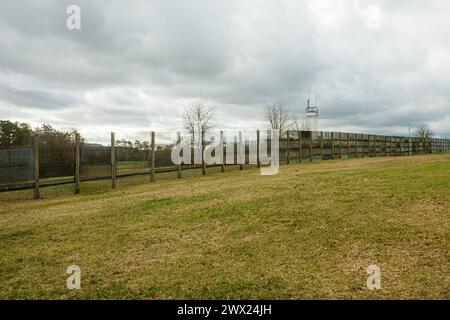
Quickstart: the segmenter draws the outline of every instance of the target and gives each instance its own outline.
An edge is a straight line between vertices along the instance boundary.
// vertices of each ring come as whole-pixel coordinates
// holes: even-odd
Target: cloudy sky
[[[445,0],[427,1],[417,0],[341,1],[337,0],[291,1],[169,0],[151,1],[91,0],[87,1],[70,0],[0,1],[0,119],[29,122],[35,125],[49,123],[59,128],[77,128],[92,141],[107,141],[109,131],[115,131],[127,138],[138,137],[151,130],[171,131],[181,128],[180,116],[185,106],[198,100],[216,108],[215,127],[226,129],[263,127],[263,111],[267,103],[282,102],[301,120],[304,115],[304,107],[309,91],[312,98],[316,95],[320,110],[319,129],[408,135],[408,128],[423,122],[429,124],[437,135],[450,136],[450,2]],[[81,8],[81,30],[71,30],[66,27],[67,7],[73,3]]]

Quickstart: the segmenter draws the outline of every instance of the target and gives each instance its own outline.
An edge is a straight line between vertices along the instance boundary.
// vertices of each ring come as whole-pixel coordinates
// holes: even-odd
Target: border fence
[[[77,134],[72,144],[63,146],[50,146],[40,143],[39,136],[34,136],[32,145],[20,148],[0,149],[0,192],[33,189],[35,199],[40,198],[40,188],[66,184],[74,184],[74,194],[80,193],[81,182],[96,180],[111,180],[111,187],[116,188],[118,178],[141,175],[149,175],[149,182],[156,182],[156,173],[174,172],[174,178],[181,179],[185,170],[201,170],[201,174],[205,175],[210,167],[219,167],[223,173],[227,164],[225,151],[223,164],[207,165],[203,162],[198,165],[183,164],[177,166],[171,162],[171,145],[162,146],[157,144],[158,134],[152,130],[149,143],[139,148],[131,146],[117,145],[115,133],[111,133],[111,144],[108,146],[85,144]],[[289,130],[280,137],[279,148],[280,163],[300,163],[321,160],[390,156],[409,156],[430,153],[450,152],[450,139],[392,136],[337,132],[307,131],[297,131]],[[221,141],[223,149],[230,146],[235,150],[239,147],[237,140],[227,142]],[[242,141],[246,159],[248,159],[250,141]],[[258,146],[260,134],[258,130],[255,137]],[[182,140],[179,132],[174,143]],[[239,164],[238,168],[242,170],[248,165]],[[259,157],[256,166],[260,166]],[[270,146],[270,139],[266,145]]]

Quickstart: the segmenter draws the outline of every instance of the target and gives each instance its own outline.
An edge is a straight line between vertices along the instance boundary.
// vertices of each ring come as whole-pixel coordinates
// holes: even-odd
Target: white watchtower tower
[[[305,126],[307,130],[312,131],[317,131],[318,125],[318,110],[317,106],[311,107],[310,105],[310,101],[308,98],[307,103],[307,105],[305,111]]]

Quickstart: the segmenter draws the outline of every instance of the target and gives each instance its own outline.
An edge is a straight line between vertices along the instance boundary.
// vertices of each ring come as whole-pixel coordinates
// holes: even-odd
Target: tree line
[[[35,135],[39,135],[39,139],[40,145],[44,147],[71,146],[75,144],[75,134],[78,134],[77,130],[62,131],[55,128],[48,124],[44,124],[37,128],[33,129],[30,124],[21,122],[12,122],[8,120],[0,120],[0,149],[6,149],[22,147],[28,147],[32,145],[33,137]]]

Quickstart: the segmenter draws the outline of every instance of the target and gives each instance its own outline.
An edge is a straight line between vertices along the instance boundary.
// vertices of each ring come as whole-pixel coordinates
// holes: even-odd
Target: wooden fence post
[[[403,153],[402,151],[403,155],[403,156],[407,156],[408,154],[406,150],[406,144],[407,146],[406,139],[405,137],[402,137]]]
[[[393,151],[394,153],[395,156],[395,147],[396,149],[395,141],[395,137],[393,138],[392,135],[389,139],[390,143],[390,156],[393,156]],[[394,141],[394,147],[393,149],[392,145],[393,139]]]
[[[360,137],[360,142],[359,144],[361,148],[361,157],[364,158],[364,153],[365,149],[364,144],[364,134],[361,134]]]
[[[40,197],[40,175],[39,168],[40,164],[39,157],[39,137],[38,135],[34,135],[33,139],[33,143],[32,147],[33,151],[34,171],[34,190],[33,195],[34,193],[34,199],[39,199]]]
[[[375,146],[375,158],[378,157],[378,152],[379,154],[378,150],[380,146],[380,140],[378,135],[374,135],[373,138]]]
[[[358,134],[356,133],[354,133],[354,140],[353,140],[355,145],[354,148],[355,154],[355,158],[359,158],[358,151]]]
[[[347,133],[347,158],[350,158],[350,133]]]
[[[387,156],[387,136],[384,136],[384,142],[385,152],[384,153],[386,158]]]
[[[399,138],[401,139],[401,155],[404,156],[406,155],[406,152],[405,141],[404,137]]]
[[[412,139],[410,135],[408,138],[408,148],[409,156],[412,156]]]
[[[376,141],[376,136],[374,135],[372,135],[373,142],[372,143],[372,157],[376,157],[377,148]]]
[[[116,156],[115,137],[115,133],[113,132],[111,132],[111,169],[112,187],[113,189],[116,188],[116,181],[117,167]]]
[[[371,136],[373,137],[373,148],[374,152],[373,153],[373,157],[377,157],[377,136],[375,135]]]
[[[378,140],[377,141],[377,156],[382,156],[382,140],[380,135],[377,135]]]
[[[386,142],[385,141],[386,147],[385,145],[386,150],[385,151],[385,155],[386,157],[390,156],[390,136],[386,136],[385,138]]]
[[[260,130],[257,130],[256,133],[256,138],[257,142],[256,140],[257,146],[257,166],[259,169],[261,165],[260,160]]]
[[[297,130],[298,138],[298,159],[299,163],[302,163],[302,144],[301,131],[299,130]]]
[[[372,139],[372,143],[371,154],[372,157],[376,157],[376,140],[374,135],[371,135]],[[375,153],[374,151],[375,148]]]
[[[369,156],[369,149],[368,144],[369,146],[369,135],[364,134],[363,137],[362,145],[363,147],[363,156],[365,159],[366,155]],[[366,140],[365,136],[367,136],[367,142],[366,144]]]
[[[373,157],[373,155],[374,157],[372,148],[371,143],[371,137],[373,137],[373,136],[369,134],[368,137],[368,149],[369,157]]]
[[[400,137],[396,137],[396,155],[399,156],[401,155],[401,144],[399,138]]]
[[[394,143],[394,147],[392,149],[391,147],[392,151],[392,155],[394,158],[397,154],[397,139],[396,137],[392,137],[391,140],[391,146],[393,142]]]
[[[432,153],[432,148],[431,143],[432,145],[431,138],[427,138],[428,142],[428,151],[429,149],[428,153]]]
[[[341,160],[342,158],[342,149],[341,136],[341,132],[339,132],[338,139],[339,139],[338,143],[339,151],[339,156]]]
[[[379,142],[378,135],[374,135],[374,141],[375,153],[374,157],[377,157],[378,155]]]
[[[395,136],[393,137],[391,137],[391,154],[392,156],[396,156],[397,151],[397,147],[396,138]],[[393,143],[393,148],[392,146]]]
[[[287,134],[286,147],[286,163],[289,164],[290,164],[289,154],[290,144],[290,134],[289,130],[287,130]]]
[[[223,131],[220,131],[220,139],[219,143],[221,148],[222,156],[221,171],[222,173],[225,172],[225,158],[226,152],[224,150],[224,138]]]
[[[79,194],[80,192],[80,135],[77,133],[76,132],[75,139],[75,174],[74,178],[75,182],[75,194]]]
[[[182,164],[180,163],[177,167],[177,179],[181,179],[182,177]],[[180,132],[177,132],[177,144],[180,145],[181,145],[181,136]]]
[[[331,158],[333,161],[334,157],[334,132],[331,132]]]
[[[205,136],[206,132],[203,130],[202,129],[201,136],[201,155],[202,171],[202,175],[206,175],[206,163],[204,158],[205,142]]]
[[[360,137],[360,142],[359,144],[361,148],[361,156],[363,159],[364,155],[364,134],[361,134]]]
[[[383,136],[380,135],[379,138],[379,156],[382,157],[384,155],[383,150]]]
[[[320,134],[320,140],[321,156],[321,160],[323,160],[324,156],[324,152],[323,137],[323,131],[321,131]]]
[[[310,160],[312,163],[313,159],[313,131],[309,131],[311,132],[310,139]]]
[[[155,172],[155,166],[156,160],[155,162],[156,152],[156,151],[155,132],[156,131],[152,131],[151,134],[151,140],[150,159],[150,182],[154,182],[156,181]]]
[[[373,142],[372,144],[373,135],[369,135],[368,140],[369,138],[369,157],[373,157],[374,156],[373,149]]]
[[[377,147],[378,152],[378,156],[382,156],[382,136],[380,135],[378,135],[378,149]]]

